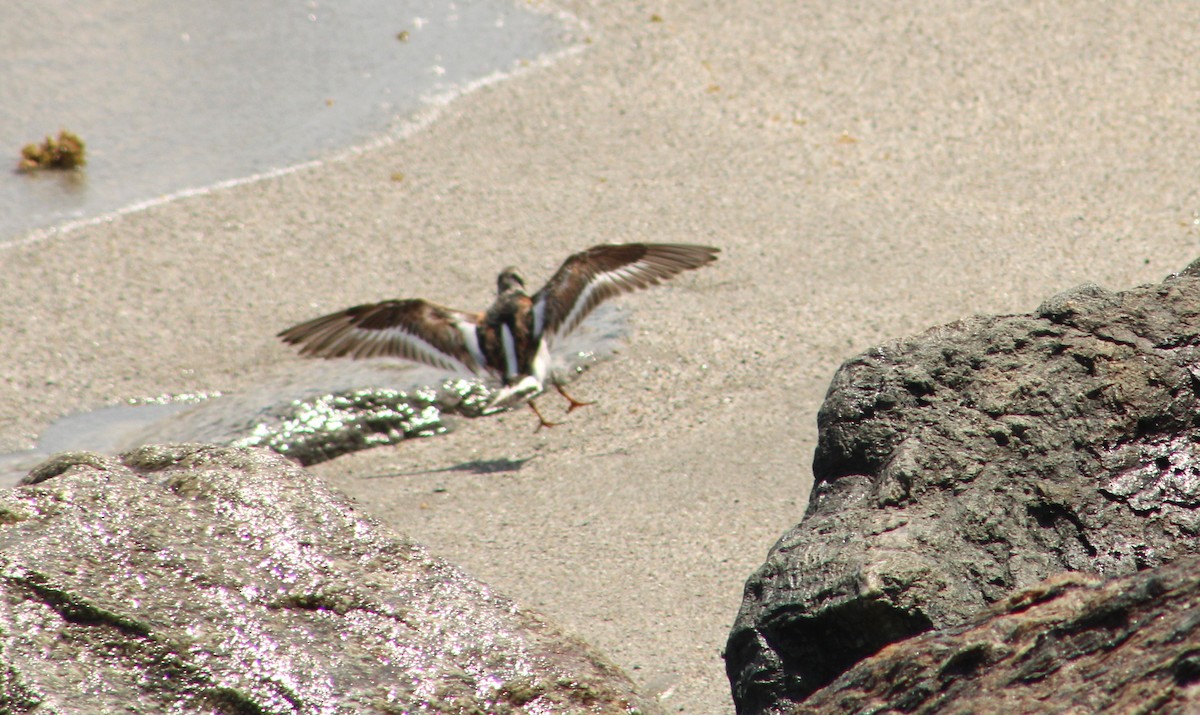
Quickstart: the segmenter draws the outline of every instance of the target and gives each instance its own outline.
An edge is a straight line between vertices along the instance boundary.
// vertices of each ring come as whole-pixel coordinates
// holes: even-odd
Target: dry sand
[[[64,413],[152,394],[236,389],[292,355],[271,336],[292,322],[349,304],[393,296],[421,296],[466,308],[488,303],[496,270],[514,262],[536,283],[573,250],[608,241],[702,242],[725,249],[717,265],[628,299],[637,327],[625,354],[577,382],[578,394],[599,403],[536,435],[528,412],[469,422],[453,435],[341,458],[314,470],[361,500],[362,508],[597,645],[673,711],[713,714],[732,710],[720,654],[747,576],[805,507],[819,403],[837,365],[856,352],[968,314],[1027,312],[1048,296],[1088,280],[1115,289],[1158,280],[1200,255],[1200,6],[1187,3],[1018,3],[999,8],[971,3],[804,3],[790,2],[562,3],[591,26],[587,51],[456,101],[439,121],[406,141],[351,159],[149,210],[0,253],[0,449],[28,447],[40,429]],[[518,471],[476,474],[455,465],[530,457]]]

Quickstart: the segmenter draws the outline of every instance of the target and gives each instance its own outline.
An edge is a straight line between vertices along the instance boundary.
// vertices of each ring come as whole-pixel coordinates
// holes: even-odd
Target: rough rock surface
[[[9,713],[580,713],[658,712],[634,693],[628,680],[592,651],[412,543],[389,534],[288,461],[265,450],[186,446],[140,448],[115,459],[87,453],[64,454],[31,472],[26,485],[0,493],[0,712]]]
[[[257,414],[248,435],[234,432],[213,441],[234,446],[262,446],[289,457],[302,465],[308,466],[359,450],[398,443],[404,440],[441,434],[449,430],[446,415],[457,415],[473,418],[481,416],[490,394],[481,384],[467,380],[450,380],[439,386],[409,391],[369,388],[333,393],[277,406],[269,412]]]
[[[1008,715],[1015,713],[1200,713],[1200,559],[1186,557],[1171,564],[1109,581],[1076,573],[1060,575],[1001,601],[968,625],[922,635],[888,647],[859,664],[793,710],[794,714],[907,712],[916,713],[945,712]]]
[[[960,625],[1009,594],[1066,570],[1114,577],[1157,566],[1200,549],[1200,400],[1200,262],[1160,283],[1113,294],[1090,284],[1048,300],[1032,315],[973,317],[870,352],[846,362],[835,377],[821,412],[813,494],[804,520],[777,543],[765,563],[750,579],[725,655],[739,713],[757,713],[789,708],[886,645],[931,629]]]

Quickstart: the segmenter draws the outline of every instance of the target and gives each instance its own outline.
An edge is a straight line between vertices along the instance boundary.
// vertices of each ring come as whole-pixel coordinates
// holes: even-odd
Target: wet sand
[[[837,365],[856,352],[973,313],[1027,312],[1054,293],[1088,281],[1114,289],[1156,281],[1200,255],[1200,122],[1200,68],[1193,60],[1200,10],[1186,4],[976,7],[947,2],[900,9],[889,3],[740,3],[640,6],[570,3],[561,6],[591,25],[587,51],[458,100],[432,125],[403,142],[314,168],[175,202],[0,252],[0,450],[23,449],[59,415],[153,394],[238,390],[295,356],[272,338],[277,329],[332,309],[384,297],[421,296],[464,309],[488,304],[498,268],[517,263],[536,284],[572,251],[606,241],[706,242],[725,249],[717,265],[623,300],[633,312],[634,334],[623,355],[580,379],[575,392],[599,403],[570,415],[565,425],[536,433],[528,412],[465,423],[453,435],[353,455],[313,468],[376,516],[603,649],[672,712],[731,712],[721,653],[747,575],[805,508],[820,400]]]

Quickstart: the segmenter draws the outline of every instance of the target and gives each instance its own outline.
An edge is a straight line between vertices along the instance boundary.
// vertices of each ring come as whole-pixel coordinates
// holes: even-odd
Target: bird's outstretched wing
[[[684,271],[699,268],[715,259],[719,249],[705,246],[682,244],[613,244],[596,246],[569,257],[541,290],[533,297],[534,335],[548,334],[561,337],[571,332],[600,302],[619,294],[655,285]]]
[[[483,374],[485,361],[479,346],[476,328],[480,316],[443,307],[421,299],[409,299],[359,305],[302,323],[282,331],[278,335],[284,342],[300,346],[300,355],[328,358],[347,357],[359,359],[379,357],[397,357],[456,372]]]

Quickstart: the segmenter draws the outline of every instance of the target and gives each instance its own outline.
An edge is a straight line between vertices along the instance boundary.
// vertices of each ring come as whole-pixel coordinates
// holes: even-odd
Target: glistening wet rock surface
[[[243,436],[233,432],[216,442],[239,446],[262,446],[289,457],[303,465],[310,465],[363,449],[397,443],[409,439],[443,434],[451,429],[446,416],[453,415],[474,418],[484,414],[490,393],[480,382],[458,378],[447,381],[438,386],[407,391],[371,388],[328,394],[275,407],[256,416],[253,425],[247,424]]]
[[[21,488],[0,492],[0,705],[2,712],[259,713],[397,713],[401,712],[600,713],[659,712],[635,693],[627,679],[600,656],[413,543],[390,534],[287,460],[264,450],[184,445],[145,447],[114,458],[87,453],[63,454],[34,470]]]
[[[929,630],[961,625],[1014,591],[1066,570],[1116,577],[1159,566],[1200,550],[1200,432],[1196,416],[1200,410],[1200,264],[1160,283],[1114,293],[1090,284],[1048,300],[1032,315],[972,317],[872,351],[846,362],[835,377],[820,414],[814,490],[805,519],[777,542],[766,562],[747,583],[743,604],[728,643],[726,662],[739,712],[756,713],[788,709],[888,644]]]

